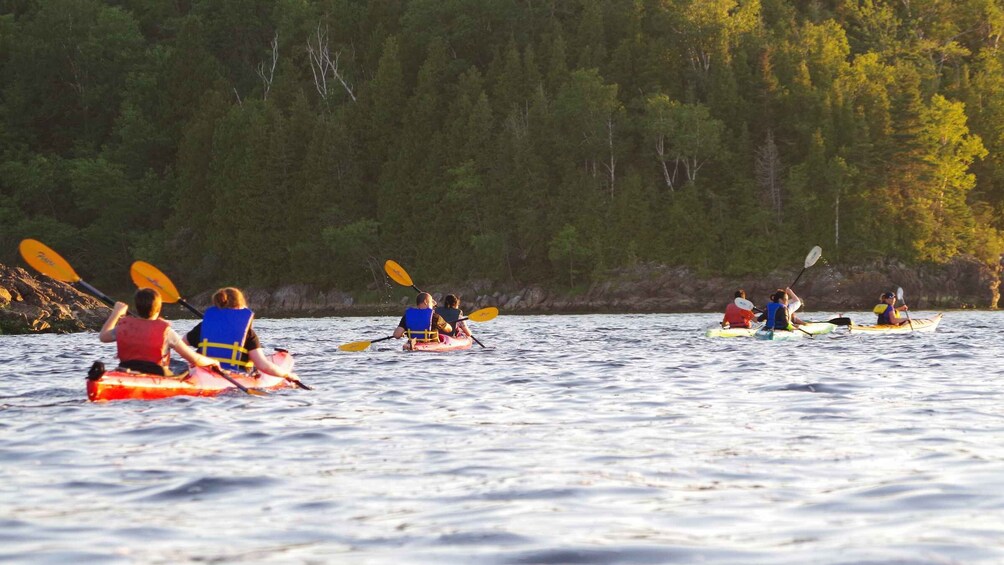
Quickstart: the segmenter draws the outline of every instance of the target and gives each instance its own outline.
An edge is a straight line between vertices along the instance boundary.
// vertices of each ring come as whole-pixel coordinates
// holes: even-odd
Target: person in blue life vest
[[[463,312],[460,308],[460,299],[456,295],[450,294],[445,296],[443,305],[435,308],[435,312],[440,315],[446,323],[453,326],[453,332],[449,334],[452,337],[466,337],[470,334],[465,322],[461,318],[465,317]]]
[[[184,341],[199,348],[201,353],[220,362],[223,369],[240,372],[248,372],[255,369],[271,375],[297,378],[294,373],[288,372],[272,363],[262,348],[259,339],[252,326],[254,314],[247,306],[245,297],[239,289],[232,287],[227,287],[218,290],[212,297],[213,306],[206,310],[202,321],[186,334]]]
[[[134,299],[138,317],[126,317],[128,305],[121,302],[116,302],[109,317],[104,324],[99,335],[100,341],[106,343],[116,342],[119,367],[148,374],[167,376],[172,376],[169,366],[171,348],[192,365],[204,367],[213,366],[220,367],[220,363],[195,351],[186,345],[179,336],[171,327],[169,322],[159,318],[163,300],[156,289],[141,289],[136,292]]]
[[[442,341],[441,336],[452,334],[453,329],[434,309],[437,303],[429,293],[423,292],[416,297],[416,306],[406,310],[393,334],[395,338],[407,337],[410,343]]]
[[[909,322],[906,317],[900,318],[899,312],[908,310],[908,306],[904,304],[898,307],[895,306],[896,296],[893,292],[884,292],[880,297],[880,304],[876,305],[873,311],[877,316],[877,325],[889,325],[898,326]]]
[[[784,331],[793,331],[797,325],[803,323],[795,317],[794,313],[802,306],[802,302],[790,288],[779,289],[770,296],[770,300],[764,312],[758,319],[764,322],[764,329]]]

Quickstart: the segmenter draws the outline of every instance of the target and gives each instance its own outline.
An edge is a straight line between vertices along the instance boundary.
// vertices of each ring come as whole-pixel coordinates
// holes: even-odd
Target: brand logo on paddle
[[[51,267],[56,268],[55,262],[48,257],[43,251],[39,251],[37,255],[39,259],[40,259],[45,263]]]

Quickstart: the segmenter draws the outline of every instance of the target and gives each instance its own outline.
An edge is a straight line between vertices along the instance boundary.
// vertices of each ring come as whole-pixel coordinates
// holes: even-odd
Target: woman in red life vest
[[[218,290],[212,297],[213,306],[207,309],[201,322],[184,336],[185,343],[198,347],[201,353],[219,361],[226,370],[245,372],[255,368],[265,373],[285,378],[290,377],[296,378],[295,374],[287,371],[273,364],[262,348],[259,339],[252,326],[254,314],[248,307],[243,293],[235,287],[227,287]]]
[[[159,318],[162,302],[160,294],[155,289],[139,289],[135,295],[135,304],[139,317],[125,317],[128,307],[125,303],[116,302],[99,335],[100,342],[117,343],[117,355],[120,361],[120,367],[150,374],[169,376],[170,348],[174,350],[191,364],[204,367],[209,366],[220,366],[219,362],[199,354],[183,343],[177,333],[170,327],[170,323]]]
[[[730,302],[726,308],[724,317],[721,323],[721,327],[740,328],[750,328],[755,317],[755,313],[750,310],[744,310],[738,306],[733,302]],[[742,289],[735,291],[735,298],[746,298],[746,292]]]

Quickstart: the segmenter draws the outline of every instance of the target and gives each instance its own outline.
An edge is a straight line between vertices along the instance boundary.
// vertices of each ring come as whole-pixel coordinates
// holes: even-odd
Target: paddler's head
[[[416,300],[416,304],[418,308],[425,309],[434,308],[437,303],[429,293],[425,292],[418,293]]]
[[[891,300],[894,303],[896,299],[896,295],[894,293],[890,292],[886,292],[881,295],[880,300],[884,302],[887,302]]]
[[[788,300],[787,293],[782,289],[778,289],[770,296],[770,300],[776,303],[787,304]]]
[[[213,304],[218,308],[225,309],[241,309],[247,307],[246,301],[242,292],[238,289],[234,287],[226,287],[218,290],[212,297]]]
[[[744,289],[738,289],[735,293],[735,297],[737,298],[741,298],[745,299],[746,298],[746,294]]]
[[[157,290],[149,288],[138,289],[135,294],[134,299],[136,308],[139,315],[146,319],[155,319],[159,316],[162,306],[162,298]]]
[[[458,297],[452,294],[448,294],[448,295],[444,297],[444,306],[448,308],[459,308],[460,301]]]

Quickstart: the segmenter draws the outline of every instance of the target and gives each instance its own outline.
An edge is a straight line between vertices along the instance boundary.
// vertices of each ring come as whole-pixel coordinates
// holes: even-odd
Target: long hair
[[[238,288],[232,287],[226,287],[218,290],[212,297],[212,301],[215,306],[224,309],[239,309],[248,307],[243,293]]]

